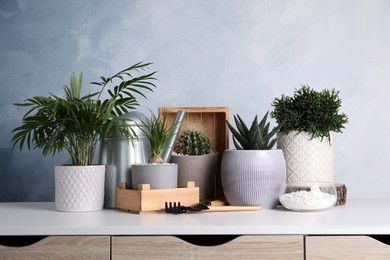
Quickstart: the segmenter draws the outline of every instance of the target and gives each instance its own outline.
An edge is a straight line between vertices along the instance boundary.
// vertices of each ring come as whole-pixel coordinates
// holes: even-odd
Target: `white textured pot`
[[[157,164],[152,164],[146,163],[148,164],[134,164],[131,166],[132,188],[137,189],[138,184],[150,184],[151,189],[164,189],[177,188],[178,180],[178,165],[173,163]]]
[[[238,206],[259,205],[265,209],[275,208],[279,202],[279,191],[282,185],[285,181],[286,171],[286,165],[282,150],[225,150],[222,158],[221,171],[221,178],[223,190],[225,196],[230,205]]]
[[[55,204],[58,211],[76,212],[93,211],[101,210],[103,208],[104,196],[105,165],[79,166],[70,166],[64,165],[64,166],[55,166]]]
[[[170,162],[178,164],[178,185],[181,187],[186,187],[188,181],[194,181],[196,186],[199,187],[200,200],[209,199],[215,196],[215,181],[218,163],[218,153],[211,153],[213,154],[201,155],[172,155],[170,161]]]
[[[283,150],[285,156],[287,167],[287,183],[295,182],[316,181],[333,182],[333,146],[329,142],[329,138],[324,138],[321,142],[321,138],[315,138],[311,139],[311,135],[306,132],[300,132],[294,131],[287,134],[280,132],[277,136],[277,147]],[[333,135],[331,135],[331,143],[333,139]]]

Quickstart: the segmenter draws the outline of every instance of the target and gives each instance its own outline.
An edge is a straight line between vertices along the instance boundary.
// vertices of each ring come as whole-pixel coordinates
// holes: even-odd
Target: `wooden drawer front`
[[[130,237],[112,237],[112,260],[129,259],[165,259],[163,260],[173,259],[177,260],[184,259],[211,259],[209,260],[222,259],[226,260],[233,259],[303,259],[303,236],[241,236],[221,245],[211,246],[200,246],[194,245],[173,236],[134,236]]]
[[[366,259],[370,260],[377,259],[390,259],[390,246],[387,245],[368,236],[308,236],[305,238],[306,246],[306,252],[307,260],[316,259],[354,259],[352,260],[361,259]]]
[[[0,245],[0,259],[32,259],[36,260],[43,259],[70,259],[74,260],[79,259],[103,259],[105,260],[110,259],[110,236],[51,236],[43,239],[38,242],[28,246],[20,247],[9,247]]]

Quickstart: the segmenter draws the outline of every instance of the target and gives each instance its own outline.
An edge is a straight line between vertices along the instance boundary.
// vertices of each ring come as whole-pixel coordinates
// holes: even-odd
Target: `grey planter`
[[[225,150],[222,158],[221,171],[221,178],[223,190],[226,198],[230,205],[239,206],[244,206],[259,205],[265,209],[275,208],[279,202],[278,198],[281,185],[285,182],[286,174],[286,164],[282,150]]]
[[[131,167],[132,189],[137,189],[138,184],[150,184],[151,189],[166,189],[177,188],[178,184],[178,165],[173,163],[167,163],[165,164],[133,164]]]
[[[178,185],[181,187],[186,187],[188,181],[194,181],[196,186],[199,187],[200,200],[208,199],[214,197],[215,197],[215,181],[217,168],[218,158],[218,153],[211,153],[213,154],[192,156],[186,155],[172,155],[170,162],[178,164]]]

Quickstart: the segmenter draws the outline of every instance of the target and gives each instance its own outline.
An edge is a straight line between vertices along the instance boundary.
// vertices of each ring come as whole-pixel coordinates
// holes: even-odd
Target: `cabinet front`
[[[29,245],[10,245],[16,243],[5,243],[6,245],[0,245],[0,259],[57,259],[55,260],[67,259],[90,260],[88,259],[105,260],[110,259],[110,236],[50,236]],[[10,240],[15,240],[15,237],[10,237]],[[21,236],[19,240],[24,240]]]
[[[237,236],[220,244],[215,244],[212,240],[221,240],[221,236],[185,236],[181,237],[169,236],[114,236],[112,239],[112,260],[129,259],[163,259],[167,260],[172,259],[178,260],[183,259],[211,259],[209,260],[222,259],[226,260],[233,259],[287,259],[291,260],[298,259],[302,260],[304,256],[303,249],[303,236]],[[192,241],[197,241],[195,245]]]
[[[380,259],[390,259],[390,246],[387,244],[369,236],[308,236],[305,238],[306,248],[306,260],[337,259],[350,260],[363,259],[371,260]],[[389,239],[387,236],[384,241]]]

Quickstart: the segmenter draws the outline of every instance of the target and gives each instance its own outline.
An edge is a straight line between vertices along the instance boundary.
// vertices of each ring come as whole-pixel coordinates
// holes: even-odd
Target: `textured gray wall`
[[[53,165],[69,161],[65,155],[42,158],[40,151],[13,151],[10,144],[12,129],[19,125],[25,111],[16,109],[11,103],[22,101],[34,95],[61,94],[63,85],[68,84],[70,73],[83,71],[85,84],[102,76],[107,76],[139,61],[154,62],[153,69],[158,70],[158,90],[146,100],[140,100],[143,112],[163,106],[229,106],[231,114],[240,114],[247,122],[271,109],[272,100],[284,93],[289,95],[302,84],[308,84],[316,89],[333,88],[340,90],[343,101],[343,111],[349,115],[350,122],[343,134],[335,135],[335,181],[348,184],[350,198],[390,198],[390,157],[389,112],[390,76],[390,1],[370,0],[269,1],[249,0],[201,1],[169,0],[165,1],[45,0],[0,0],[0,201],[52,201],[54,196]]]

